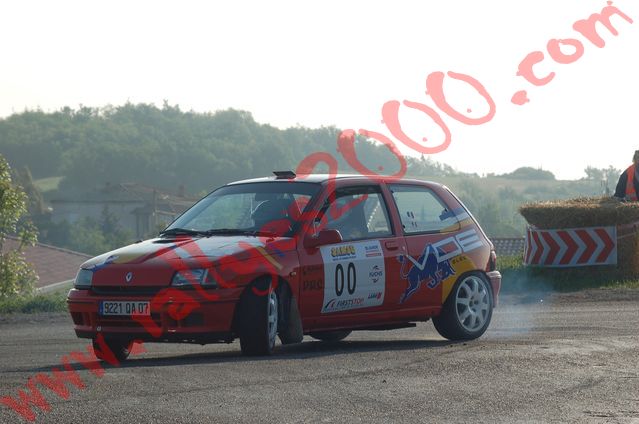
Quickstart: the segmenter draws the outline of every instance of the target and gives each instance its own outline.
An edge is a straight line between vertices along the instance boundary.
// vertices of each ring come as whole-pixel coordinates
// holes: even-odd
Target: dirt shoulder
[[[571,292],[557,292],[545,291],[518,293],[511,293],[500,295],[500,303],[505,305],[512,304],[525,304],[551,302],[554,304],[569,304],[587,302],[639,302],[639,289],[617,288],[600,288],[596,289],[588,289]]]

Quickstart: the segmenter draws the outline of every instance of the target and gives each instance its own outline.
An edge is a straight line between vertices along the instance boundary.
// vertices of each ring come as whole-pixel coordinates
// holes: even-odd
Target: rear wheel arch
[[[484,280],[488,283],[488,288],[490,292],[491,297],[494,299],[493,287],[488,276],[485,271],[478,269],[474,270],[468,271],[465,272],[455,279],[455,281],[447,297],[442,302],[442,306],[447,302],[451,295],[453,295],[455,287],[457,283],[472,274],[478,275],[478,274],[482,276]],[[493,301],[493,310],[495,306]]]
[[[480,337],[486,330],[491,322],[494,306],[492,286],[490,280],[484,272],[480,271],[465,272],[457,278],[449,295],[444,303],[440,314],[433,317],[433,323],[436,329],[441,336],[450,340],[468,340]],[[460,294],[467,294],[461,297]]]

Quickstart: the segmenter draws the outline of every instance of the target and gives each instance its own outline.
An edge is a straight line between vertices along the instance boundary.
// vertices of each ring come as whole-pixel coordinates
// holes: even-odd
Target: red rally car
[[[273,177],[234,182],[211,192],[176,220],[156,238],[139,242],[95,257],[81,266],[67,300],[77,337],[92,338],[97,355],[104,359],[107,350],[123,361],[135,341],[212,343],[231,342],[239,336],[242,353],[252,355],[271,354],[278,336],[283,344],[301,342],[304,334],[323,341],[339,341],[355,330],[382,330],[414,326],[416,321],[432,320],[439,334],[450,340],[473,339],[482,335],[488,327],[501,285],[494,247],[461,201],[446,186],[418,180],[316,175],[298,176],[287,170]]]

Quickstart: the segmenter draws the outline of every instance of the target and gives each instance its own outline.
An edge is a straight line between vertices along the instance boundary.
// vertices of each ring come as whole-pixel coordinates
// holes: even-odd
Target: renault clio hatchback
[[[126,246],[89,260],[81,266],[67,300],[77,336],[92,339],[98,356],[104,358],[105,345],[120,361],[126,358],[135,341],[208,343],[240,341],[241,351],[248,355],[272,354],[278,336],[282,344],[300,343],[305,335],[324,341],[339,341],[355,330],[379,330],[403,328],[431,319],[440,335],[451,340],[475,339],[483,334],[489,325],[502,283],[493,246],[465,206],[447,187],[431,182],[350,176],[307,175],[302,178],[287,170],[272,177],[233,182],[212,192],[175,220],[158,237]]]

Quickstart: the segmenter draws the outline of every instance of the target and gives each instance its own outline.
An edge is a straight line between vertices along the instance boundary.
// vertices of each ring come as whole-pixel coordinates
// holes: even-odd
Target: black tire
[[[278,327],[278,335],[282,344],[284,345],[298,343],[302,342],[303,338],[303,329],[297,301],[292,295],[290,288],[287,284],[283,283],[278,285],[277,293],[279,306]]]
[[[106,337],[104,339],[104,343],[108,349],[112,352],[114,356],[119,362],[123,362],[128,358],[132,347],[134,342],[126,340],[121,339],[117,339]],[[101,344],[94,338],[92,341],[92,343],[96,357],[101,360],[106,361],[107,359],[103,353]]]
[[[311,337],[321,341],[330,342],[334,342],[342,340],[353,332],[349,330],[342,330],[340,331],[331,331],[317,332],[313,332],[309,334]]]
[[[258,280],[246,288],[240,301],[239,308],[238,326],[241,350],[244,355],[252,356],[267,355],[272,354],[274,348],[277,331],[279,312],[277,291],[271,289],[271,278],[266,278]],[[275,322],[271,322],[274,316]]]
[[[492,317],[493,305],[492,290],[485,276],[480,273],[470,273],[462,276],[455,284],[443,306],[441,314],[433,318],[433,323],[440,336],[450,340],[469,340],[478,338],[485,332],[489,325]]]

